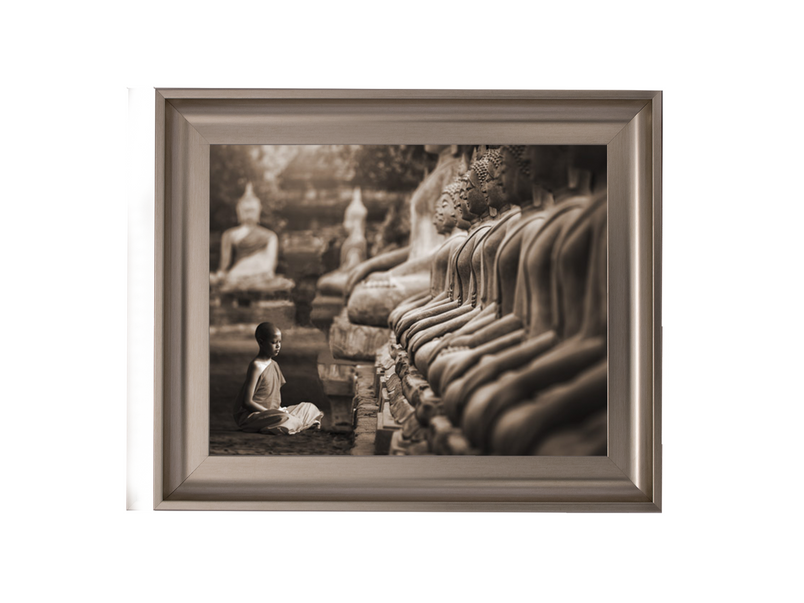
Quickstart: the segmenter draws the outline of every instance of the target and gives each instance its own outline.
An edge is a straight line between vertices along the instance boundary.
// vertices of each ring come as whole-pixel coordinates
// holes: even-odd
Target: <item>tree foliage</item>
[[[235,208],[238,200],[243,196],[248,182],[252,183],[254,192],[261,202],[263,211],[260,221],[270,228],[276,230],[278,225],[278,212],[281,208],[276,193],[274,184],[265,179],[264,169],[260,164],[262,147],[238,145],[210,145],[210,224],[212,232],[219,232],[236,225],[237,221]]]
[[[362,145],[354,147],[344,147],[344,153],[349,153],[354,172],[351,185],[390,191],[410,191],[416,188],[428,171],[433,169],[436,163],[436,157],[425,153],[422,145]]]

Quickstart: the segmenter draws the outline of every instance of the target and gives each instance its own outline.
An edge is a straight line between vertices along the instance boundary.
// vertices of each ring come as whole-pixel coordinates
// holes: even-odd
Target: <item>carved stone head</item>
[[[442,207],[444,215],[445,227],[454,221],[454,226],[462,230],[468,229],[471,223],[463,216],[462,199],[464,184],[464,180],[463,176],[459,176],[454,182],[447,186],[444,190],[446,197],[442,196],[443,203]]]
[[[500,156],[503,187],[507,202],[519,205],[528,204],[532,199],[532,186],[530,160],[527,154],[527,148],[523,145],[504,145],[500,150]]]
[[[433,224],[438,234],[446,234],[447,232],[445,225],[445,220],[444,209],[445,205],[451,205],[451,202],[446,192],[442,192],[442,193],[435,205],[433,217]]]
[[[463,187],[461,194],[462,205],[461,206],[464,218],[469,220],[473,220],[483,215],[488,210],[489,204],[488,200],[482,190],[482,179],[487,172],[487,161],[482,157],[472,162],[468,171],[464,176]]]
[[[482,192],[486,196],[490,209],[499,210],[509,203],[508,198],[508,189],[505,182],[506,172],[506,166],[503,160],[503,155],[500,149],[492,149],[485,155],[486,163],[486,168],[485,173],[480,174],[483,181],[481,188]]]

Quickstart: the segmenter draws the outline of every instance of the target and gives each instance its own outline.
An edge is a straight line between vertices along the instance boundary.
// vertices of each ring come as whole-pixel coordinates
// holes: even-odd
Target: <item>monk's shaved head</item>
[[[281,332],[273,323],[265,322],[258,325],[255,332],[256,341],[260,342],[269,340],[273,335]]]

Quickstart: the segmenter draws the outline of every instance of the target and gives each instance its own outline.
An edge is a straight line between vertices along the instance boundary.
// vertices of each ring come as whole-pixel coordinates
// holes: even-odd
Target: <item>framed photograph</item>
[[[156,300],[154,505],[155,509],[654,512],[661,511],[661,95],[660,91],[156,90]]]

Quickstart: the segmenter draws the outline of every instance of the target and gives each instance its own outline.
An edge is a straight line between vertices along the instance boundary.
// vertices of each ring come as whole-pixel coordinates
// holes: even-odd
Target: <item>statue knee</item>
[[[463,408],[462,387],[463,383],[459,380],[450,384],[443,393],[442,400],[442,405],[445,415],[456,425],[460,423]]]
[[[491,453],[503,455],[515,455],[520,456],[528,454],[538,440],[541,425],[538,401],[530,401],[503,413],[492,430],[490,441]]]
[[[497,381],[485,384],[476,390],[469,398],[465,406],[461,425],[466,436],[472,445],[484,451],[488,451],[492,432],[499,417],[508,409],[520,403],[524,397],[516,386],[517,382],[515,375],[507,375]]]
[[[437,342],[431,357],[431,361],[428,370],[428,380],[434,393],[439,396],[442,392],[442,380],[443,372],[447,364],[447,360],[443,354],[439,354],[439,350],[443,349],[442,345],[443,339]]]
[[[444,383],[449,383],[460,377],[466,373],[468,369],[477,364],[476,354],[469,350],[458,350],[446,356],[447,362],[442,377]]]
[[[429,373],[428,375],[430,353],[435,345],[433,341],[428,341],[416,349],[413,353],[414,364],[422,375],[429,381]]]
[[[449,333],[442,337],[439,341],[435,349],[434,349],[432,357],[434,362],[438,359],[447,348],[451,346],[451,343],[454,338],[454,334]]]

